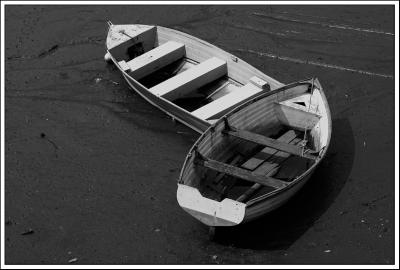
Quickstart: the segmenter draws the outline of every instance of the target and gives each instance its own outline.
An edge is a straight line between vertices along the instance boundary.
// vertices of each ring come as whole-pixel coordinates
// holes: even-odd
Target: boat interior
[[[280,87],[280,83],[259,71],[236,57],[201,40],[181,32],[157,26],[137,25],[110,25],[107,41],[107,48],[114,60],[127,75],[138,82],[148,91],[159,97],[169,101],[198,118],[206,121],[210,121],[218,119],[239,104],[243,103],[261,91],[273,89]]]
[[[328,143],[330,135],[329,110],[326,106],[325,97],[318,87],[319,83],[313,80],[289,88],[270,95],[265,95],[236,109],[211,126],[200,138],[191,150],[187,157],[181,173],[179,183],[198,189],[203,197],[220,202],[226,198],[250,205],[277,192],[294,183],[319,160]]]

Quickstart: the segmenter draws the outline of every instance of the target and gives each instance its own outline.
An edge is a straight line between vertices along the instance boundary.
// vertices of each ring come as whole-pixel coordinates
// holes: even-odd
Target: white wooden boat
[[[177,199],[180,206],[191,215],[208,226],[232,226],[252,220],[279,207],[295,194],[307,181],[326,153],[331,138],[331,117],[327,101],[322,88],[317,79],[311,79],[290,84],[270,92],[266,92],[237,107],[212,125],[204,132],[189,151],[180,174],[177,192]]]
[[[130,25],[114,25],[109,22],[109,28],[106,43],[107,52],[104,59],[112,61],[116,65],[131,88],[152,104],[182,123],[201,133],[222,116],[232,109],[264,91],[274,90],[284,85],[236,57],[204,41],[184,33],[164,27],[134,24]]]

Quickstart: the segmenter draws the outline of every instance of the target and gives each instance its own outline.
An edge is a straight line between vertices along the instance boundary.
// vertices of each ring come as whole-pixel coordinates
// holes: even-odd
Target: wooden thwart
[[[293,102],[292,103],[286,102],[277,103],[275,105],[275,111],[278,118],[281,122],[283,124],[299,130],[311,129],[320,121],[321,115],[308,111],[306,107],[300,105]]]
[[[232,109],[240,103],[243,102],[258,93],[262,91],[263,89],[256,86],[250,83],[249,83],[241,87],[236,87],[237,89],[207,104],[192,112],[191,114],[201,119],[206,120],[212,118],[217,118]]]
[[[245,180],[267,186],[270,186],[278,189],[284,187],[288,185],[288,183],[274,178],[256,174],[252,172],[227,164],[217,161],[210,159],[205,158],[197,160],[196,164],[213,170]]]
[[[155,71],[164,67],[185,56],[185,45],[177,42],[169,41],[133,59],[127,63],[130,70],[130,74],[134,79],[138,80],[150,74]]]
[[[218,184],[222,179],[225,175],[224,173],[219,173],[215,178],[213,181],[215,184]],[[241,156],[239,155],[235,156],[234,159],[230,162],[228,162],[232,165],[236,165],[236,164],[241,158]]]
[[[222,60],[215,57],[209,59],[161,83],[149,89],[149,91],[158,96],[161,96],[169,100],[173,100],[182,97],[203,86],[227,74],[227,66],[226,62]]]
[[[308,159],[314,160],[318,157],[307,153],[303,153],[303,149],[301,147],[280,142],[280,141],[254,133],[248,131],[242,130],[228,130],[224,132],[232,136],[240,138],[249,141],[262,145],[266,146],[282,151]]]

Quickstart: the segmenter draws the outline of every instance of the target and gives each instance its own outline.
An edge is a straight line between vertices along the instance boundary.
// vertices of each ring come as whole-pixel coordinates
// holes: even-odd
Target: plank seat
[[[285,143],[279,141],[262,135],[243,130],[238,130],[230,128],[230,130],[224,131],[226,134],[249,141],[285,152],[298,156],[309,159],[314,160],[317,158],[316,156],[308,153],[304,153],[303,148],[297,145],[292,145]]]
[[[149,89],[149,91],[158,96],[161,96],[169,100],[174,100],[178,98],[182,97],[199,88],[227,74],[227,62],[215,57],[213,57],[203,62],[202,62],[195,66]]]
[[[206,120],[212,118],[216,118],[221,116],[229,111],[235,107],[240,103],[250,98],[264,89],[258,87],[251,83],[249,83],[241,87],[237,87],[237,89],[215,100],[196,110],[191,112],[191,114],[201,119]]]
[[[302,130],[306,129],[309,130],[311,129],[318,123],[322,116],[320,114],[316,113],[317,109],[315,105],[309,104],[310,94],[303,96],[279,102],[275,102],[275,111],[277,116],[281,123],[292,128]],[[306,97],[309,100],[305,100]],[[299,105],[303,103],[305,105]]]
[[[134,79],[138,80],[172,63],[177,60],[182,59],[185,55],[185,45],[177,42],[169,41],[127,62],[126,65],[129,69],[129,73]]]
[[[245,180],[263,185],[272,187],[277,189],[282,188],[288,185],[288,183],[284,181],[270,177],[262,175],[256,174],[247,170],[228,164],[224,163],[214,160],[203,157],[196,161],[196,164],[212,170],[216,171]]]

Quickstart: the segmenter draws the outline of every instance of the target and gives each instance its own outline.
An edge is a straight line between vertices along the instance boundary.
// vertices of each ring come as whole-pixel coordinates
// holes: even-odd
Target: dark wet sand
[[[321,6],[254,6],[250,7],[208,6],[163,6],[6,6],[6,92],[6,140],[5,144],[6,168],[5,258],[7,264],[67,264],[70,259],[77,258],[76,264],[394,264],[394,34],[394,8],[387,6]],[[175,196],[178,174],[187,151],[198,135],[181,124],[176,123],[131,91],[115,68],[103,62],[107,19],[116,24],[131,23],[156,24],[177,29],[206,40],[234,54],[282,82],[286,83],[314,76],[318,77],[325,88],[332,113],[333,131],[329,153],[305,188],[281,209],[252,223],[220,231],[215,242],[208,241],[207,228],[179,209]],[[319,66],[312,62],[324,63],[353,70]]]

